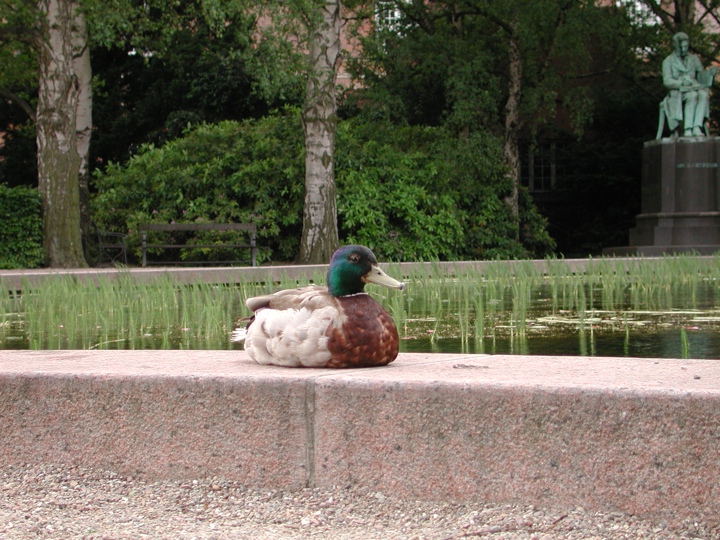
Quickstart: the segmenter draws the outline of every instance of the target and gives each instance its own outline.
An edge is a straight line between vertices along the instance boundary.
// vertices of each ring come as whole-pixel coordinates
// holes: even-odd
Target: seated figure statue
[[[702,136],[706,134],[704,128],[706,119],[709,115],[709,88],[712,84],[717,68],[705,70],[697,56],[689,53],[689,38],[687,34],[680,32],[673,36],[674,52],[665,59],[662,65],[663,85],[670,90],[662,105],[669,129],[674,132],[682,124],[684,136]]]

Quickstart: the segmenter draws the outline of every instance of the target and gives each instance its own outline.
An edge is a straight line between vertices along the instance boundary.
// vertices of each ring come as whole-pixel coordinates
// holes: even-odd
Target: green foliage
[[[203,124],[190,131],[183,137],[158,148],[146,146],[124,166],[111,164],[105,172],[95,172],[94,183],[97,192],[92,201],[93,218],[101,229],[128,233],[128,244],[137,251],[139,244],[137,229],[138,223],[251,222],[257,224],[259,244],[270,249],[277,258],[290,259],[296,253],[302,224],[302,189],[303,159],[302,132],[298,114],[268,116],[261,121],[223,122],[215,125]],[[261,258],[269,255],[268,249],[260,253]]]
[[[456,256],[462,243],[461,216],[456,207],[456,198],[446,189],[439,189],[443,182],[439,175],[436,161],[423,146],[431,144],[436,136],[432,129],[393,129],[388,126],[358,126],[350,122],[341,123],[336,160],[336,179],[339,192],[338,211],[341,236],[348,243],[358,243],[369,246],[383,260],[428,260],[447,259]],[[376,128],[374,137],[369,128]]]
[[[340,194],[338,208],[341,237],[370,246],[381,258],[392,260],[439,260],[541,257],[551,253],[555,244],[546,231],[547,224],[524,191],[521,198],[520,243],[516,239],[518,233],[505,198],[510,192],[511,184],[504,171],[499,140],[478,132],[457,138],[444,128],[410,126],[400,127],[380,122],[364,123],[356,120],[340,123],[336,157],[336,174]]]
[[[287,74],[272,92],[264,86],[253,59],[257,50],[248,43],[251,25],[241,14],[228,18],[221,34],[200,19],[192,22],[192,27],[165,29],[160,52],[153,48],[153,55],[144,57],[141,46],[154,46],[154,41],[146,42],[151,36],[131,34],[128,43],[119,48],[94,47],[92,51],[95,78],[93,113],[96,128],[93,133],[92,148],[94,162],[125,162],[144,142],[159,145],[181,136],[189,125],[261,117],[271,109],[301,103],[303,86],[296,69],[293,76]],[[269,45],[263,44],[264,62],[274,66],[275,60]],[[143,38],[136,46],[134,41]]]
[[[10,188],[0,183],[0,213],[3,217],[3,225],[0,231],[0,268],[4,269],[21,268],[34,268],[40,266],[43,257],[42,244],[42,223],[40,211],[41,207],[40,197],[37,190],[26,187]]]
[[[412,126],[399,127],[390,123],[353,121],[340,122],[336,154],[336,177],[339,193],[338,208],[341,239],[366,244],[385,260],[442,260],[511,258],[547,255],[555,246],[547,233],[545,222],[527,196],[521,206],[520,243],[515,239],[517,234],[509,207],[503,199],[510,193],[510,181],[504,173],[500,144],[496,138],[478,132],[459,138],[444,128]]]
[[[654,22],[633,20],[626,11],[652,2],[629,2],[601,8],[598,3],[555,0],[504,0],[497,2],[405,2],[390,0],[383,3],[402,15],[391,31],[368,34],[359,23],[362,54],[348,63],[351,70],[365,85],[344,100],[342,113],[374,121],[380,118],[399,124],[442,126],[458,136],[446,153],[448,166],[465,178],[459,185],[474,186],[466,196],[475,198],[476,224],[463,227],[469,249],[484,246],[477,257],[517,255],[515,238],[519,231],[523,247],[537,256],[554,244],[548,237],[548,227],[563,254],[573,257],[601,252],[603,247],[624,245],[638,209],[642,141],[651,138],[657,128],[657,103],[666,93],[657,74],[667,50],[671,33]],[[523,149],[548,139],[558,143],[554,192],[533,194],[551,225],[535,210],[528,193],[520,190],[520,229],[513,228],[501,197],[485,195],[475,181],[489,168],[475,167],[471,161],[484,154],[482,145],[472,151],[472,139],[479,134],[501,135],[512,126]],[[518,121],[508,126],[505,121],[508,87],[509,33],[513,33],[519,47],[522,83]],[[526,171],[529,164],[526,151],[519,156]],[[717,92],[712,96],[712,108],[720,106]],[[498,179],[495,193],[507,190]],[[703,41],[698,38],[699,54],[704,54]],[[682,0],[687,7],[695,2]]]
[[[529,198],[523,196],[525,190],[521,190],[519,231],[505,198],[511,193],[511,180],[505,173],[501,154],[500,141],[484,133],[476,132],[464,137],[445,137],[439,147],[439,158],[441,175],[448,180],[449,189],[457,193],[457,205],[463,212],[464,246],[461,259],[482,259],[540,257],[550,254],[556,245],[545,230],[547,225]]]
[[[27,2],[23,0],[7,0],[0,3],[0,131],[3,135],[0,144],[0,182],[6,183],[11,187],[18,185],[37,185],[37,179],[34,126],[31,119],[35,112],[38,77],[36,52],[34,46],[36,37],[38,12],[34,2]]]
[[[555,245],[546,230],[547,224],[525,193],[521,199],[520,242],[515,239],[518,233],[508,205],[503,199],[510,193],[511,183],[504,171],[499,141],[493,137],[477,132],[459,139],[443,128],[419,127],[397,127],[388,123],[350,121],[339,124],[336,169],[339,196],[338,209],[341,238],[370,246],[382,260],[437,260],[541,257],[551,253]]]
[[[4,100],[0,100],[0,115],[1,117],[7,108],[11,109],[5,117],[13,123],[4,130],[3,143],[0,147],[0,182],[5,183],[10,187],[24,185],[33,187],[37,185],[37,162],[35,132],[35,127],[33,123],[25,118],[23,113],[16,107],[7,104]]]
[[[22,0],[6,0],[0,3],[0,88],[10,89],[17,86],[24,87],[36,83],[36,56],[32,46],[37,33],[38,13],[35,3]]]
[[[400,127],[378,122],[342,121],[339,125],[335,166],[338,195],[339,226],[343,242],[358,242],[369,246],[385,260],[440,260],[544,255],[553,245],[544,229],[544,223],[530,203],[523,206],[523,240],[531,250],[518,243],[504,197],[510,188],[501,164],[498,140],[478,133],[460,140],[442,128]],[[266,248],[260,258],[292,259],[297,252],[302,224],[304,154],[301,125],[297,112],[251,121],[202,125],[160,148],[147,146],[124,167],[113,164],[103,173],[96,173],[94,183],[97,192],[92,202],[94,220],[101,229],[129,233],[128,242],[137,254],[139,243],[136,224],[158,222],[252,222],[258,226],[259,244]],[[203,258],[203,253],[184,253],[185,257]]]

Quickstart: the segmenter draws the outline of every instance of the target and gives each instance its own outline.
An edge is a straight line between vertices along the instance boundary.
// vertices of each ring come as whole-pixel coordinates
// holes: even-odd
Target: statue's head
[[[676,53],[682,52],[681,47],[682,42],[689,44],[689,37],[686,33],[682,32],[677,32],[673,37],[673,48]],[[687,47],[685,47],[685,52],[687,51]]]

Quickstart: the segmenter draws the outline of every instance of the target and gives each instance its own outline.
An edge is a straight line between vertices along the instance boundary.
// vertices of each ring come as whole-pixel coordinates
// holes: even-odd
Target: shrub
[[[340,125],[336,155],[336,178],[339,192],[338,211],[340,233],[346,242],[368,245],[380,258],[387,260],[432,260],[456,258],[463,244],[462,213],[458,208],[456,196],[448,187],[438,168],[437,159],[431,154],[436,137],[434,128],[397,128],[389,126],[366,126],[349,121]]]
[[[42,241],[41,201],[37,190],[24,186],[9,188],[4,184],[0,184],[0,213],[3,217],[3,225],[0,229],[0,268],[4,269],[23,268],[35,268],[40,266],[43,258]]]
[[[522,198],[520,232],[503,197],[509,193],[511,185],[503,169],[499,140],[478,132],[462,138],[453,137],[446,129],[417,126],[400,127],[379,122],[365,124],[350,120],[340,124],[336,156],[336,170],[339,194],[338,209],[341,234],[346,240],[367,244],[383,259],[408,260],[513,258],[547,254],[555,245],[544,228],[545,222],[527,197]]]
[[[302,133],[299,117],[294,114],[267,117],[260,121],[228,122],[201,125],[160,148],[146,146],[124,166],[113,164],[104,172],[96,172],[94,179],[95,194],[92,201],[93,220],[104,230],[128,233],[128,245],[137,251],[139,244],[137,229],[139,223],[197,222],[251,222],[258,226],[258,244],[269,248],[260,252],[260,260],[269,257],[270,251],[281,258],[292,258],[297,251],[302,224],[303,181],[303,156]]]
[[[539,255],[553,246],[544,229],[544,222],[529,201],[522,205],[523,221],[519,230],[502,198],[509,192],[510,184],[503,172],[499,143],[495,138],[477,133],[460,140],[441,128],[397,126],[348,120],[339,123],[335,159],[340,241],[366,244],[385,260],[442,260],[475,258],[522,257],[530,253],[516,238],[521,233],[521,239]],[[261,119],[200,126],[160,148],[147,146],[124,166],[112,165],[103,173],[95,173],[94,184],[97,192],[92,201],[93,219],[104,230],[129,233],[128,244],[138,252],[137,223],[153,222],[251,222],[257,224],[259,244],[268,248],[261,252],[261,259],[290,260],[297,254],[301,232],[304,191],[304,151],[301,124],[297,110]],[[204,255],[186,252],[185,257]]]

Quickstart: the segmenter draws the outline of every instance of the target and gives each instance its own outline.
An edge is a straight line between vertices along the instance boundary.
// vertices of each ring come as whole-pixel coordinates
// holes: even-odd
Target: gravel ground
[[[216,479],[189,481],[148,482],[91,469],[43,466],[5,466],[0,468],[0,540],[44,538],[49,539],[230,539],[277,540],[310,538],[339,540],[484,538],[514,540],[577,539],[720,539],[720,530],[689,522],[671,530],[666,524],[649,522],[619,513],[593,513],[580,508],[570,511],[549,510],[530,506],[432,503],[393,499],[390,495],[355,488],[286,490],[248,489],[237,483]]]

